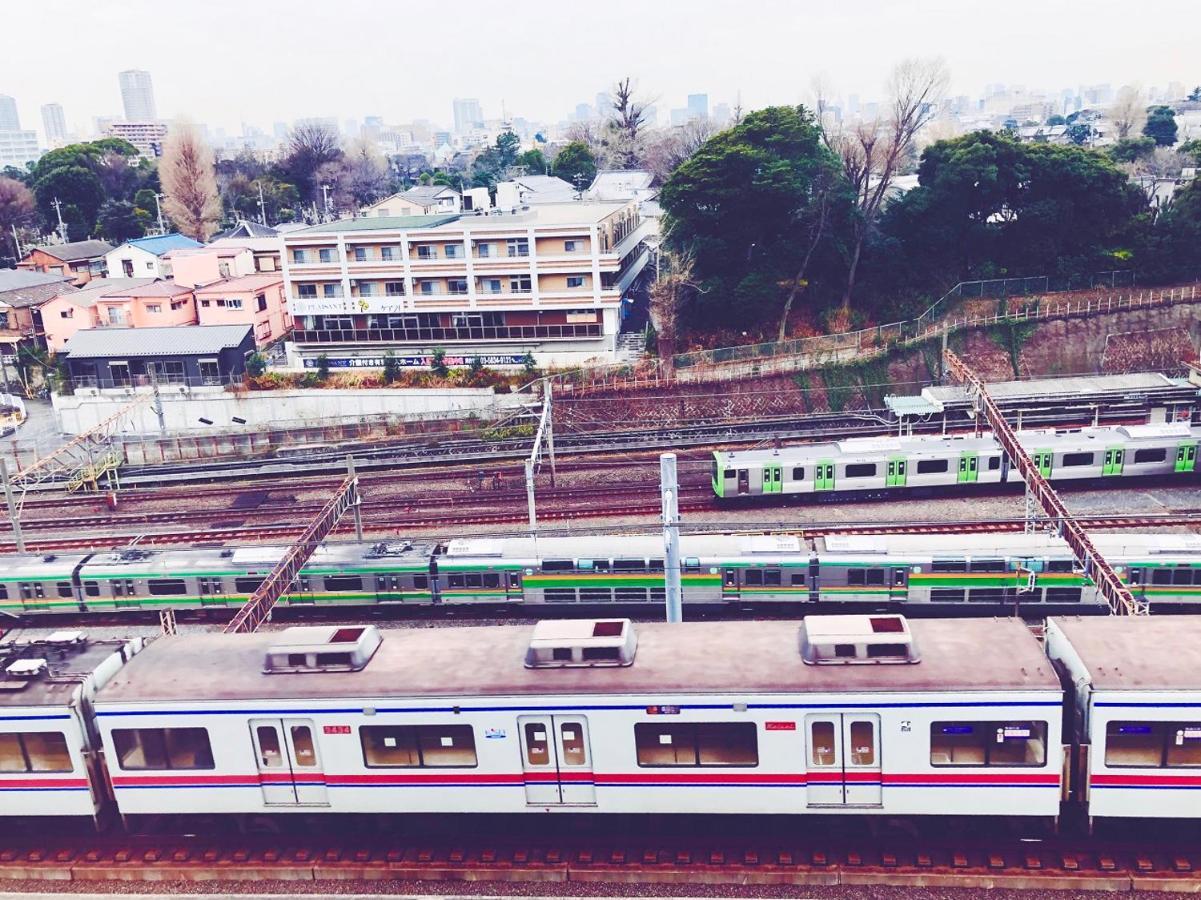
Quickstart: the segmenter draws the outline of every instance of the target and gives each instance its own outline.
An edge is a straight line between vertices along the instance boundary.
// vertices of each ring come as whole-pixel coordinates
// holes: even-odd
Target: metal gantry
[[[552,380],[545,377],[542,381],[542,404],[538,424],[530,454],[525,463],[525,477],[530,533],[536,532],[537,525],[534,476],[536,468],[541,459],[543,443],[545,442],[549,456],[551,468],[551,482],[553,487],[555,476],[555,456],[553,431]]]
[[[358,517],[358,479],[352,461],[348,460],[348,474],[336,493],[286,552],[258,588],[224,629],[224,633],[241,633],[254,632],[268,617],[274,605],[291,587],[319,544],[334,530],[342,515],[352,509],[356,517],[356,529],[360,528]],[[169,633],[165,622],[164,633]]]
[[[988,392],[986,386],[971,368],[949,349],[944,349],[948,373],[967,384],[974,396],[978,407],[991,426],[994,434],[1009,458],[1017,468],[1026,485],[1028,494],[1042,509],[1057,532],[1067,543],[1086,576],[1092,579],[1102,597],[1106,600],[1115,615],[1145,615],[1149,612],[1147,603],[1136,600],[1111,566],[1100,554],[1083,528],[1073,517],[1017,438],[1016,434]]]

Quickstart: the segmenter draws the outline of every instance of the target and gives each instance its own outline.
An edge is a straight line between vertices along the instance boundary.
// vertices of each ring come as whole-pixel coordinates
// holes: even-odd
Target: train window
[[[66,581],[64,582],[57,582],[56,587],[57,593],[59,598],[71,598],[73,595],[73,587],[71,581]]]
[[[1190,585],[1192,582],[1192,570],[1188,568],[1178,568],[1173,571],[1173,578],[1172,583],[1175,585]]]
[[[363,586],[361,575],[326,575],[324,578],[324,588],[328,591],[332,591],[361,590]]]
[[[971,560],[970,568],[972,572],[1004,572],[1006,569],[1004,560],[997,558],[992,559],[984,558],[980,558]]]
[[[1046,765],[1047,723],[1027,721],[1019,722],[995,722],[934,722],[931,726],[930,764],[936,767],[985,766],[1008,767],[1036,767]]]
[[[448,586],[452,588],[461,588],[465,586],[465,576],[461,574],[451,574],[447,576]]]
[[[481,588],[483,585],[483,581],[482,574],[476,573],[469,573],[465,575],[465,583],[468,588]]]
[[[294,766],[304,768],[315,767],[317,763],[316,751],[310,726],[304,725],[291,725],[290,732],[294,753]]]
[[[864,586],[866,583],[865,570],[861,569],[847,569],[847,584],[850,586]]]
[[[365,765],[370,768],[404,767],[468,768],[477,766],[477,759],[472,725],[447,725],[439,726],[360,726],[360,737]]]
[[[876,765],[876,758],[874,724],[869,721],[851,721],[850,726],[850,761],[853,765],[864,766]]]
[[[233,580],[237,592],[242,593],[252,594],[260,588],[264,579],[255,577],[238,577]]]
[[[744,574],[744,584],[751,586],[759,586],[763,585],[763,572],[759,570],[748,569]]]
[[[723,471],[723,476],[724,480],[732,480],[736,478],[736,470],[732,469],[727,469]]]
[[[948,471],[949,465],[948,460],[944,459],[924,459],[917,461],[916,470],[916,474],[923,474],[944,473]]]
[[[883,569],[879,568],[865,570],[865,584],[868,586],[883,586],[885,582],[885,573]]]
[[[804,480],[805,476],[805,469],[802,467],[794,467],[792,470],[792,479],[798,481]]]
[[[8,592],[7,585],[3,584],[0,584],[0,599],[8,599]]]
[[[182,595],[187,593],[187,585],[184,579],[180,578],[166,578],[162,579],[148,579],[147,584],[148,593],[152,595]]]
[[[1190,768],[1201,767],[1201,723],[1165,722],[1108,722],[1106,729],[1106,745],[1105,766],[1112,768]]]
[[[649,559],[647,567],[649,571],[656,572],[654,571],[662,572],[665,568],[665,559]]]
[[[848,464],[845,469],[845,477],[850,478],[868,477],[875,476],[877,472],[877,464],[873,463],[861,463],[857,464]]]
[[[152,728],[148,729],[114,729],[112,735],[121,769],[138,770],[214,769],[214,763],[207,730],[203,728]]]
[[[1077,452],[1073,453],[1065,453],[1063,457],[1061,465],[1065,467],[1075,467],[1091,465],[1094,461],[1094,453],[1090,452]]]
[[[793,572],[791,575],[791,584],[795,586],[802,586],[806,584],[806,577],[805,573],[799,572]]]
[[[526,755],[527,763],[531,765],[550,765],[550,748],[547,727],[539,723],[528,723],[524,726],[526,749]]]
[[[1172,569],[1157,569],[1152,572],[1152,584],[1159,585],[1167,585],[1172,583]]]
[[[810,753],[810,765],[816,767],[827,767],[835,765],[836,757],[834,723],[827,721],[812,721],[810,725],[809,745]]]
[[[499,588],[501,584],[500,575],[497,573],[484,573],[482,577],[483,586],[487,588]]]
[[[767,570],[763,572],[764,586],[780,586],[782,583],[782,576],[780,570]]]
[[[931,572],[966,572],[968,567],[966,561],[962,560],[946,560],[934,559],[931,563]]]
[[[1164,462],[1167,458],[1167,450],[1163,448],[1145,448],[1135,450],[1133,457],[1133,463],[1143,463]]]
[[[1006,588],[974,588],[969,593],[969,601],[974,602],[1003,602],[1006,598]]]
[[[691,557],[683,559],[683,567],[685,571],[698,571],[701,567],[699,558]]]
[[[635,571],[645,569],[645,561],[641,559],[615,559],[613,562],[613,569],[616,571]]]
[[[416,589],[428,589],[428,576],[422,575],[417,575],[413,577],[413,587]]]
[[[260,754],[260,765],[265,768],[281,768],[284,763],[278,731],[274,726],[259,726],[256,730]],[[300,663],[303,664],[303,656]]]
[[[560,734],[563,753],[562,765],[571,766],[586,766],[587,758],[582,726],[578,723],[560,723]]]
[[[541,567],[543,572],[566,571],[573,571],[575,567],[573,560],[554,560],[548,559],[542,561]]]
[[[996,470],[1001,468],[1001,456],[995,456],[990,458],[989,457],[987,469],[990,470]]]
[[[1073,560],[1047,560],[1045,570],[1049,573],[1069,573],[1073,571],[1075,565]]]
[[[73,770],[65,736],[58,732],[0,733],[0,772],[68,772]]]
[[[635,739],[638,763],[642,767],[666,766],[713,767],[732,766],[753,767],[758,765],[756,724],[747,722],[734,723],[710,723],[662,725],[655,723],[640,723],[635,725]]]
[[[959,589],[942,589],[936,588],[930,590],[930,600],[933,602],[958,602],[964,600],[965,592]]]
[[[20,588],[21,597],[28,600],[33,598],[32,586],[29,583],[21,582],[19,586]]]

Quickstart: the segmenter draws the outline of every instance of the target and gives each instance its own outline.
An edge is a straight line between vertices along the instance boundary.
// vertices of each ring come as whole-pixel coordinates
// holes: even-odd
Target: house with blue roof
[[[163,257],[172,250],[203,247],[200,243],[177,232],[163,235],[130,240],[105,255],[106,267],[111,278],[165,278],[171,275],[170,261]]]

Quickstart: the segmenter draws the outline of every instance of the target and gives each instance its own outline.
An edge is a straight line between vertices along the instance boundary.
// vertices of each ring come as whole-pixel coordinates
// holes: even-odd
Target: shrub
[[[262,353],[256,352],[249,356],[246,362],[246,370],[249,375],[254,378],[261,376],[266,372],[267,364],[267,359]]]
[[[445,350],[441,348],[436,348],[433,352],[430,368],[433,373],[441,377],[447,377],[449,370],[445,362]]]
[[[393,352],[389,351],[385,353],[382,377],[385,385],[391,384],[396,381],[400,373],[398,363]]]

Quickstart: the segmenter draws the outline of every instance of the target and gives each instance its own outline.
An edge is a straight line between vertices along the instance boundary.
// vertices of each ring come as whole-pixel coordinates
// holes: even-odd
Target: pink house
[[[41,304],[36,311],[34,319],[36,332],[43,338],[48,349],[56,353],[63,351],[71,338],[80,330],[98,327],[100,323],[98,305],[99,298],[133,288],[143,287],[155,283],[153,278],[141,279],[94,279],[82,289],[75,291],[66,291]]]
[[[263,273],[234,278],[196,288],[195,295],[200,325],[253,324],[256,346],[262,347],[280,338],[293,327],[284,292],[282,275]]]
[[[96,300],[97,314],[100,327],[153,327],[197,324],[196,302],[191,289],[171,281],[157,280],[145,285],[103,292]]]

